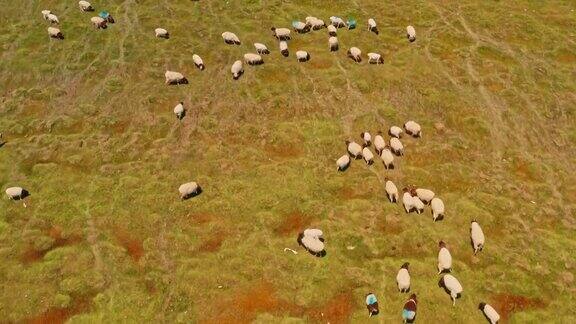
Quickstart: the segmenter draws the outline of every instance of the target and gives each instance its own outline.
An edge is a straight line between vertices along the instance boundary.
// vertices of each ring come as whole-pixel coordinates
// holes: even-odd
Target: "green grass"
[[[0,317],[9,323],[36,319],[67,320],[77,323],[108,322],[367,322],[364,294],[375,291],[380,301],[382,313],[369,322],[398,322],[405,298],[395,288],[395,275],[402,262],[411,262],[412,289],[419,297],[418,322],[483,323],[477,304],[482,300],[492,304],[513,323],[574,323],[575,216],[576,100],[573,1],[459,1],[386,3],[379,1],[204,1],[92,1],[97,10],[108,9],[118,22],[99,32],[90,27],[91,14],[78,11],[75,1],[0,1],[0,130],[7,142],[0,150],[0,188],[20,185],[31,191],[27,208],[4,198],[0,205]],[[423,126],[422,139],[403,138],[406,152],[394,171],[386,171],[379,162],[370,168],[356,160],[345,173],[336,172],[335,160],[345,152],[344,140],[359,140],[360,132],[383,130],[413,118]],[[360,24],[355,31],[339,30],[340,52],[329,53],[326,30],[292,36],[290,58],[281,58],[269,27],[287,25],[310,14],[328,20],[329,15],[355,16]],[[427,208],[425,215],[405,215],[400,207],[387,203],[382,182],[386,175],[401,188],[411,184],[434,190],[446,203],[447,219],[434,224]],[[448,296],[437,285],[436,265],[437,241],[447,241],[454,258],[454,274],[464,285],[464,296],[452,307]],[[325,230],[328,256],[318,260],[296,246],[296,233],[308,225]],[[246,66],[241,80],[231,80],[230,65],[252,49],[253,42],[264,42],[272,51],[261,67]],[[351,46],[384,54],[385,65],[354,64],[344,53]],[[470,220],[478,219],[487,237],[486,249],[474,258],[469,244],[468,229]],[[49,8],[60,17],[64,41],[49,40],[40,11]],[[195,180],[204,188],[204,194],[182,203],[178,198],[178,185]],[[190,81],[189,86],[164,86],[164,70],[182,71]],[[244,43],[240,46],[225,46],[220,35],[225,29],[236,33]],[[179,123],[171,111],[178,101],[184,101],[188,115]],[[293,54],[300,48],[311,53],[311,62],[298,64]],[[419,38],[411,45],[405,38],[405,26],[415,25]],[[208,69],[199,72],[191,62],[194,52],[202,56]],[[170,40],[154,39],[154,27],[164,27],[172,34]],[[381,35],[366,31],[367,18],[376,18]],[[504,297],[519,299],[513,312]],[[282,251],[286,246],[300,251],[298,255]]]

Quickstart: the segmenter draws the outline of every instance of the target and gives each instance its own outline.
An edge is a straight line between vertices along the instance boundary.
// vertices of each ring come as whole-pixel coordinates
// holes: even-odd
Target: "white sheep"
[[[185,115],[185,109],[183,103],[184,102],[180,102],[180,103],[176,105],[173,111],[176,116],[179,120],[183,119],[183,118]]]
[[[224,40],[226,44],[231,44],[240,45],[241,43],[237,35],[231,32],[230,32],[227,31],[222,33],[222,37]]]
[[[334,36],[331,36],[329,39],[330,52],[331,51],[337,51],[339,49],[339,45],[338,38]]]
[[[169,85],[172,85],[177,84],[175,85],[183,84],[187,84],[189,83],[186,77],[182,74],[178,72],[170,71],[166,71],[165,74],[165,79],[166,79],[165,83]]]
[[[407,38],[408,38],[410,42],[414,42],[416,39],[416,32],[414,27],[412,26],[407,26]]]
[[[381,54],[375,53],[368,53],[368,62],[371,64],[383,64],[384,62],[384,60]]]
[[[107,20],[102,18],[98,16],[95,16],[90,19],[90,20],[93,25],[96,29],[106,29],[107,27]]]
[[[306,51],[300,50],[296,52],[296,57],[299,62],[305,62],[309,60],[310,58],[310,54]]]
[[[379,33],[379,32],[377,28],[377,25],[374,19],[373,18],[369,18],[371,19],[368,19],[368,30],[374,32],[377,36]]]
[[[90,3],[87,1],[82,0],[78,2],[79,7],[81,11],[85,11],[85,12],[89,11],[93,11],[94,10]]]
[[[336,27],[332,25],[328,25],[327,29],[328,29],[329,36],[337,36],[337,29]]]
[[[401,135],[403,131],[402,128],[401,128],[397,126],[391,126],[388,133],[389,133],[390,136],[398,138],[401,138]]]
[[[381,150],[380,156],[383,163],[386,169],[394,169],[395,167],[393,161],[394,163],[394,156],[391,151],[387,148],[385,148]]]
[[[303,231],[304,236],[306,236],[317,239],[321,239],[323,236],[323,231],[319,229],[307,229]]]
[[[51,13],[47,15],[47,19],[50,23],[55,24],[59,24],[59,20],[57,16]]]
[[[182,184],[179,188],[180,197],[183,201],[184,200],[194,197],[200,194],[202,191],[201,187],[195,182],[190,182],[188,183]]]
[[[413,121],[409,121],[404,124],[404,127],[406,131],[406,133],[414,137],[421,137],[421,126],[417,123]]]
[[[317,229],[308,229],[303,232],[299,234],[297,240],[298,244],[304,247],[308,251],[312,254],[318,257],[326,256],[324,241],[322,237],[323,234],[321,230]]]
[[[355,142],[346,141],[347,149],[348,152],[350,156],[356,159],[362,158],[362,146]]]
[[[271,29],[273,32],[273,36],[280,40],[289,40],[291,39],[290,34],[290,29],[286,28],[280,28],[272,27]]]
[[[409,213],[413,211],[415,207],[414,204],[414,198],[410,193],[407,189],[402,190],[404,191],[403,195],[402,200],[403,205],[406,212],[407,213]]]
[[[332,25],[338,28],[346,27],[347,26],[343,19],[339,17],[335,16],[331,16],[330,19]]]
[[[353,59],[354,61],[358,63],[361,62],[361,51],[359,48],[355,47],[351,47],[347,52],[348,57]]]
[[[394,203],[398,202],[399,196],[398,190],[396,186],[391,180],[387,179],[386,178],[385,186],[385,190],[390,201],[390,202]]]
[[[295,31],[298,33],[305,33],[310,31],[311,26],[303,22],[297,21],[298,22],[293,22],[293,26]]]
[[[159,38],[163,38],[168,39],[169,37],[169,33],[166,29],[162,28],[156,28],[155,31],[155,36]]]
[[[367,165],[372,165],[374,156],[373,154],[368,147],[364,147],[362,151],[362,155]]]
[[[478,307],[483,313],[484,315],[491,324],[497,324],[500,319],[500,316],[496,310],[490,305],[485,303],[486,302],[481,302]]]
[[[192,59],[195,65],[198,69],[203,70],[205,69],[205,67],[204,63],[202,59],[199,55],[195,54],[193,54]]]
[[[397,274],[396,279],[399,292],[404,293],[406,293],[410,291],[410,275],[408,270],[409,266],[409,262],[405,262],[401,267]]]
[[[21,187],[10,187],[5,190],[6,195],[12,200],[20,200],[25,198],[29,196],[29,192]]]
[[[372,141],[372,138],[370,133],[366,132],[362,132],[360,135],[364,141],[364,142],[366,146],[370,146]]]
[[[483,249],[485,242],[485,237],[483,232],[479,224],[475,220],[471,222],[470,233],[472,245],[474,249],[474,254],[476,254]]]
[[[317,30],[321,29],[326,26],[325,22],[323,20],[313,17],[307,17],[306,22],[310,27],[311,25],[312,30]]]
[[[62,33],[59,28],[52,27],[48,27],[47,31],[50,38],[64,39],[64,37]]]
[[[404,147],[400,140],[398,138],[394,137],[393,137],[391,138],[390,139],[390,147],[392,152],[397,155],[400,156],[404,155]]]
[[[239,79],[242,74],[244,73],[243,64],[241,60],[238,60],[234,62],[231,68],[231,72],[233,75],[233,79],[235,80]]]
[[[445,207],[443,202],[440,198],[434,197],[430,202],[432,214],[433,216],[433,221],[441,220],[444,219]]]
[[[338,167],[338,171],[345,171],[349,166],[351,161],[349,155],[346,154],[342,156],[336,161],[336,163]]]
[[[280,41],[279,44],[280,51],[281,53],[284,57],[288,57],[289,55],[288,46],[286,41]]]
[[[267,46],[261,43],[254,43],[254,46],[258,54],[270,54],[270,52],[267,47]]]
[[[453,275],[449,274],[445,274],[440,280],[439,282],[439,286],[445,289],[447,293],[449,293],[453,302],[453,306],[455,306],[455,302],[457,298],[460,298],[463,291],[463,288],[459,281]]]
[[[382,150],[386,147],[386,144],[384,138],[382,137],[382,133],[380,130],[376,136],[375,135],[374,142],[374,146],[377,154],[380,155],[381,155]]]
[[[412,199],[413,205],[417,214],[420,214],[424,212],[425,205],[417,196],[413,196],[413,201]]]
[[[309,24],[313,21],[318,20],[318,18],[313,16],[309,16],[305,18],[305,22],[308,24]]]
[[[452,268],[452,258],[451,254],[447,248],[445,242],[440,240],[439,245],[440,249],[438,253],[438,274],[440,274],[444,272],[450,272]]]
[[[431,202],[435,195],[435,193],[429,189],[417,188],[416,190],[415,188],[415,193],[418,197],[423,203],[428,204]]]
[[[249,65],[260,65],[264,63],[264,62],[261,56],[257,54],[252,53],[248,53],[244,55],[244,61]]]
[[[48,15],[52,13],[51,12],[50,10],[42,10],[41,12],[44,19],[47,20],[48,20]]]

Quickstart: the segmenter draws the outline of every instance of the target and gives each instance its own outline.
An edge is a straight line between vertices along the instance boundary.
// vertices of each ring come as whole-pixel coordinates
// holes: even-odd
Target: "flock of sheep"
[[[338,171],[345,171],[350,165],[353,159],[363,159],[368,166],[373,165],[375,156],[370,149],[371,145],[387,169],[395,169],[394,158],[404,156],[404,146],[400,140],[403,132],[415,138],[420,138],[422,134],[421,126],[412,120],[404,124],[404,130],[397,126],[390,127],[387,133],[390,137],[388,144],[380,131],[373,139],[369,132],[360,133],[364,145],[351,141],[346,141],[347,153],[336,160]],[[445,212],[444,202],[428,189],[411,187],[403,189],[402,204],[406,213],[416,212],[421,215],[426,205],[430,205],[433,221],[443,220]],[[450,273],[452,269],[452,257],[444,241],[439,241],[438,274],[443,274],[438,284],[450,294],[454,306],[463,291],[463,287],[457,278]],[[327,27],[329,35],[329,47],[331,51],[338,51],[337,29],[349,26],[342,18],[332,16],[328,25],[322,20],[315,17],[307,17],[304,22],[293,22],[293,28],[298,33],[305,33]],[[307,229],[298,235],[297,242],[313,255],[321,257],[326,255],[323,233],[320,229]],[[482,229],[476,221],[472,221],[470,229],[470,237],[475,255],[483,249],[485,238]],[[398,289],[401,293],[408,293],[410,289],[410,280],[409,263],[404,263],[398,272],[396,278]],[[244,62],[250,65],[263,64],[262,56],[270,53],[266,45],[255,42],[256,53],[248,53],[244,55]],[[291,39],[289,28],[272,28],[272,32],[279,42],[279,49],[283,56],[289,56],[287,41]],[[402,314],[405,322],[412,322],[416,319],[417,297],[413,293],[405,304]],[[179,187],[180,199],[185,200],[200,194],[203,189],[195,182],[188,182]],[[9,187],[5,192],[11,200],[22,200],[31,194],[25,189],[20,187]],[[399,192],[397,186],[386,177],[385,188],[388,199],[393,203],[399,202]],[[491,323],[497,323],[500,317],[493,307],[485,303],[480,303],[479,308]],[[165,75],[167,84],[185,84],[189,81],[179,72],[167,71]],[[371,293],[366,296],[366,303],[370,316],[378,314],[378,303],[375,295]],[[114,22],[110,15],[105,18],[92,16],[91,21],[95,28],[106,28],[107,23]],[[241,41],[234,33],[226,31],[221,35],[227,45],[240,45]],[[234,79],[238,79],[244,71],[242,60],[237,60],[232,64],[231,72]],[[42,10],[43,17],[52,24],[59,24],[59,18],[49,10]],[[352,46],[348,51],[348,56],[356,62],[361,62],[361,50]],[[51,38],[65,38],[59,28],[50,26],[47,30]],[[375,53],[368,53],[369,62],[376,64],[383,63],[382,55]],[[304,62],[310,60],[310,53],[300,50],[296,52],[297,61]],[[181,101],[173,110],[178,119],[182,119],[186,113]],[[199,55],[193,54],[193,63],[201,70],[205,69],[204,63]],[[155,33],[156,37],[168,39],[170,35],[166,29],[156,28]],[[94,11],[92,5],[86,1],[79,1],[79,8],[83,11]],[[407,26],[407,36],[411,43],[416,39],[415,27]],[[371,18],[368,22],[368,30],[379,34],[375,20]]]

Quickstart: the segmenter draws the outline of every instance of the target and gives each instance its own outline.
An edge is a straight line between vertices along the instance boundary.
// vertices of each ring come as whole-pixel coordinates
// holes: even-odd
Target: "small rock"
[[[443,132],[445,130],[445,126],[444,123],[440,122],[436,122],[434,125],[435,129],[439,132]]]
[[[354,250],[355,248],[355,246],[347,246],[347,249],[350,250]]]

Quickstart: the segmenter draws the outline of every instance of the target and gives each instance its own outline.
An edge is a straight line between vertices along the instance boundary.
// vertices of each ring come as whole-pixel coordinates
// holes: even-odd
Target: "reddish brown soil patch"
[[[387,234],[394,234],[394,235],[402,233],[405,230],[402,226],[400,221],[396,220],[387,220],[385,221],[381,220],[383,221],[378,221],[377,228],[380,231]]]
[[[265,151],[267,152],[269,156],[273,157],[282,158],[295,158],[301,156],[303,153],[299,148],[293,145],[289,144],[285,145],[268,145],[265,147]]]
[[[499,294],[494,296],[494,307],[498,312],[504,321],[508,319],[512,313],[527,310],[527,309],[544,308],[546,307],[546,303],[540,299],[526,297],[517,295],[503,294]]]
[[[214,252],[219,250],[222,244],[225,239],[225,237],[222,233],[218,233],[205,241],[198,247],[198,251],[203,252]]]
[[[562,63],[575,63],[576,61],[576,54],[570,52],[565,50],[561,51],[560,51],[556,57],[557,60]]]
[[[343,199],[362,199],[367,198],[370,196],[368,194],[364,193],[359,193],[347,186],[342,188],[338,190],[338,197],[342,198]]]
[[[351,315],[354,311],[353,296],[349,293],[343,293],[333,297],[324,305],[320,307],[311,309],[307,312],[311,319],[317,322],[328,323],[348,323]]]
[[[116,229],[114,235],[115,233],[116,238],[122,246],[126,249],[129,256],[136,262],[138,262],[144,253],[143,245],[143,241],[138,239],[133,238],[130,233],[125,230],[121,229]]]
[[[299,232],[304,230],[310,224],[312,220],[310,216],[303,214],[299,212],[293,212],[286,216],[283,221],[275,230],[276,233],[286,236],[299,233]]]
[[[73,301],[72,305],[66,308],[54,307],[50,308],[44,312],[38,315],[24,320],[23,323],[32,324],[60,324],[64,323],[73,316],[79,314],[86,312],[90,309],[91,305],[90,298],[82,298]]]
[[[21,263],[28,264],[39,261],[49,252],[59,247],[71,245],[78,243],[82,241],[82,237],[76,235],[72,235],[66,238],[62,237],[62,230],[58,227],[52,227],[48,230],[47,235],[54,239],[54,243],[48,249],[44,250],[36,250],[31,244],[21,257]]]
[[[211,214],[205,213],[195,213],[197,214],[192,214],[188,216],[190,221],[191,222],[195,224],[203,224],[211,222],[212,220],[216,218],[216,216]]]

